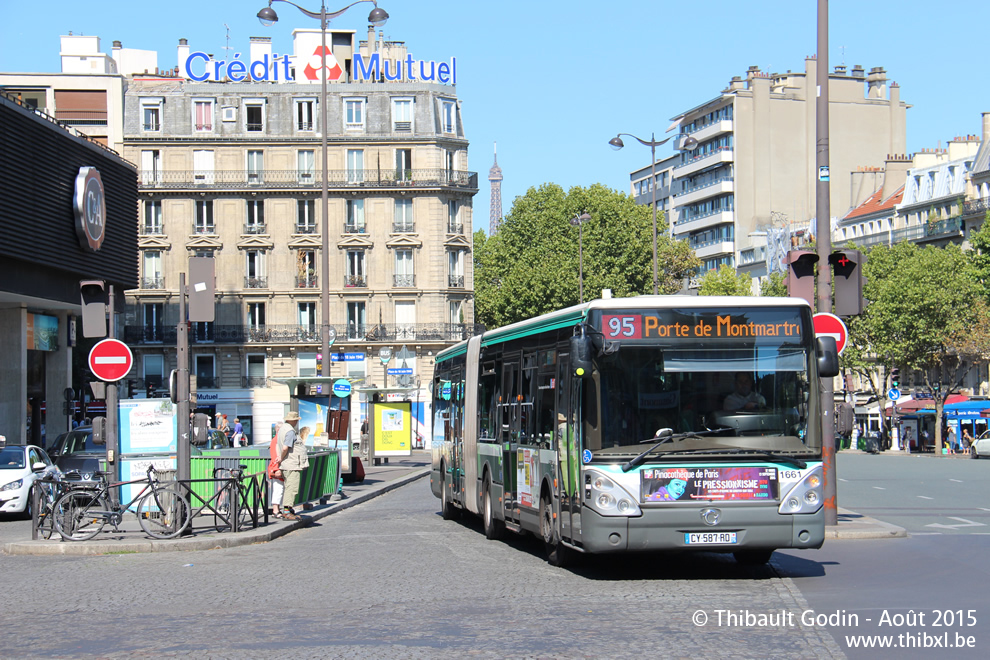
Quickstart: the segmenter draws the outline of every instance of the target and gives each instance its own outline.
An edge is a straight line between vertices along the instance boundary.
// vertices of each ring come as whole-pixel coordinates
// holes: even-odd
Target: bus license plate
[[[737,544],[737,532],[707,532],[705,533],[685,533],[685,544],[690,545],[727,544]]]

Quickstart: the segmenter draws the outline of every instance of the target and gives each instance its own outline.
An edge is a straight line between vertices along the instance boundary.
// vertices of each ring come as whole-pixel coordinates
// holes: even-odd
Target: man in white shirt
[[[766,407],[766,401],[764,397],[753,390],[753,378],[749,373],[741,372],[736,374],[735,383],[735,391],[727,396],[724,402],[724,409],[727,411],[751,411]]]

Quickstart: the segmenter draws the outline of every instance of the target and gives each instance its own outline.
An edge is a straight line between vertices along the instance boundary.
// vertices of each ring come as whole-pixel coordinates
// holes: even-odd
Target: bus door
[[[578,541],[580,537],[580,502],[581,484],[579,483],[581,442],[579,436],[580,426],[576,423],[579,418],[575,406],[577,400],[570,390],[580,388],[580,380],[571,378],[568,353],[560,353],[556,391],[555,441],[559,457],[561,534],[564,540]]]
[[[517,398],[519,367],[518,359],[507,358],[503,363],[502,382],[500,393],[499,413],[501,442],[503,451],[505,514],[506,519],[518,523],[519,519],[516,472],[517,468],[517,451],[519,446],[520,428],[520,410]]]

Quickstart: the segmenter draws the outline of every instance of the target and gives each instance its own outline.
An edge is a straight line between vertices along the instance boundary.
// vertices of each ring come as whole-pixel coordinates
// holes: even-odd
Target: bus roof
[[[500,343],[528,335],[574,325],[584,320],[591,310],[633,309],[637,308],[658,309],[682,309],[720,307],[786,307],[801,306],[810,308],[809,302],[801,298],[786,297],[730,296],[652,295],[643,295],[634,297],[597,299],[487,331],[482,336],[482,346]],[[465,353],[467,345],[465,340],[444,350],[437,354],[437,362]]]

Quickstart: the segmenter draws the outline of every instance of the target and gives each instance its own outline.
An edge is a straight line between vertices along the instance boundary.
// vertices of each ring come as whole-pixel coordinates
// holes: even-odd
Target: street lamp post
[[[328,98],[326,74],[326,31],[330,20],[337,18],[354,5],[364,2],[371,2],[376,6],[369,15],[368,22],[377,27],[383,26],[389,17],[385,11],[377,6],[377,0],[358,0],[339,10],[328,13],[325,2],[321,2],[320,12],[309,11],[289,0],[269,0],[268,6],[259,11],[257,16],[262,24],[267,27],[278,21],[278,16],[271,6],[273,2],[284,2],[297,8],[305,15],[320,21],[321,29],[321,46],[322,66],[320,71],[321,85],[321,147],[323,164],[322,171],[322,220],[321,224],[322,242],[321,267],[322,271],[321,292],[321,353],[322,359],[321,376],[329,378],[331,362],[330,350],[331,342],[330,336],[329,247],[329,210],[328,151],[327,129],[328,125]]]
[[[624,135],[630,137],[651,148],[651,179],[653,231],[652,249],[653,257],[653,294],[658,296],[657,230],[656,179],[656,160],[655,153],[656,147],[660,146],[677,136],[672,136],[659,141],[655,141],[655,134],[651,132],[651,139],[647,141],[629,133],[620,133],[609,141],[609,145],[615,150],[623,149],[624,144],[620,136]],[[692,149],[698,145],[696,138],[687,136],[677,148],[681,151]]]
[[[583,303],[583,236],[582,227],[584,222],[591,219],[591,217],[587,212],[574,217],[570,220],[570,224],[578,226],[579,230],[579,289],[580,303]]]

